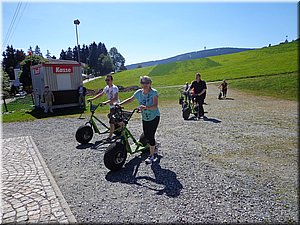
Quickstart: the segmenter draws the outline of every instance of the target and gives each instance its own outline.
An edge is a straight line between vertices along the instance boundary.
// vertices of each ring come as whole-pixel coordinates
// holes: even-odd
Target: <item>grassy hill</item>
[[[139,85],[139,77],[145,74],[153,78],[153,87],[159,90],[160,98],[160,107],[171,104],[172,105],[177,104],[179,94],[177,85],[181,86],[187,82],[194,80],[196,72],[201,72],[203,79],[208,82],[219,81],[226,79],[229,84],[229,89],[237,89],[257,95],[268,96],[297,101],[298,97],[299,70],[298,67],[298,48],[299,40],[291,43],[231,54],[191,60],[153,66],[120,72],[114,75],[114,84],[126,87],[134,85]],[[3,114],[2,118],[4,122],[23,121],[32,120],[36,118],[43,118],[43,115],[36,115],[37,112],[32,111],[31,102],[30,96],[22,100],[13,102],[8,104],[8,110],[14,113]],[[100,78],[89,82],[84,85],[89,89],[98,90],[103,88],[106,85],[104,79]],[[55,114],[50,116],[78,116],[79,111],[65,110],[60,111],[56,110]],[[120,99],[123,100],[133,94],[133,92],[120,92]],[[130,110],[138,105],[135,101],[125,108]],[[99,113],[108,113],[108,107],[103,107],[99,109]],[[104,97],[95,101],[97,102],[107,99]],[[5,110],[2,103],[2,113]],[[89,114],[89,109],[85,113]]]
[[[216,81],[220,81],[224,79],[228,80],[231,88],[235,88],[256,94],[263,95],[268,95],[285,99],[297,100],[298,90],[298,77],[299,73],[298,66],[298,41],[288,43],[254,50],[231,54],[211,57],[184,61],[142,68],[120,72],[114,75],[114,84],[124,86],[139,85],[139,77],[145,74],[153,78],[153,87],[157,88],[161,94],[161,100],[166,101],[178,98],[178,92],[176,88],[167,89],[161,87],[178,85],[182,85],[186,82],[191,82],[194,78],[196,72],[201,72],[203,80],[209,82]],[[105,86],[104,79],[89,82],[85,86],[90,89],[99,89]],[[120,96],[122,100],[133,92],[129,93],[121,93]],[[276,76],[276,79],[271,77]],[[250,80],[249,78],[256,78]]]
[[[222,48],[218,48],[203,50],[186,53],[175,56],[169,58],[158,60],[145,62],[135,63],[137,64],[126,65],[127,69],[134,69],[139,67],[140,66],[145,67],[158,65],[176,62],[187,60],[197,59],[201,58],[205,58],[213,56],[236,53],[249,50],[253,50],[249,48],[238,48],[224,47]]]

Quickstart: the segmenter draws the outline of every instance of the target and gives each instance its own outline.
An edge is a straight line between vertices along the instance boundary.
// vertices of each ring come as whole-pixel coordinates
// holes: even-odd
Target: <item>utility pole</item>
[[[77,19],[73,21],[75,22],[74,23],[76,28],[76,33],[77,45],[78,59],[79,64],[80,62],[80,52],[78,40],[78,34],[77,27],[80,23],[81,22]]]

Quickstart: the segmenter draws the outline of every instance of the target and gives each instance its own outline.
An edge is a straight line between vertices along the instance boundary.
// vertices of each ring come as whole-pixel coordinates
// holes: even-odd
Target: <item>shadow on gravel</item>
[[[202,121],[200,120],[216,123],[221,123],[222,121],[215,118],[209,118],[205,116],[201,119],[197,120],[197,117],[193,116],[194,117],[190,117],[187,121]]]
[[[209,118],[205,116],[203,118],[204,121],[214,122],[212,123],[221,123],[221,121],[217,119],[213,118]]]
[[[33,110],[25,113],[29,114],[38,119],[48,118],[52,117],[68,115],[81,114],[80,117],[81,119],[81,116],[84,112],[85,110],[78,107],[68,107],[70,108],[65,108],[53,109],[53,113],[44,113],[44,111],[42,109],[38,108],[33,109]]]
[[[76,149],[85,149],[90,148],[95,145],[91,143],[86,143],[88,144],[81,144],[77,146],[76,145]]]
[[[106,150],[107,146],[108,145],[112,143],[113,142],[108,142],[104,140],[99,140],[101,141],[97,141],[93,144],[94,143],[81,144],[77,146],[76,145],[76,149],[86,149],[90,148],[90,149],[102,151]]]
[[[125,165],[121,170],[114,172],[112,171],[108,172],[105,178],[108,181],[113,182],[117,182],[131,184],[135,184],[141,186],[143,186],[141,184],[137,183],[136,175],[138,171],[140,165],[147,157],[147,155],[146,154],[143,154],[136,156],[127,163]]]
[[[219,100],[235,100],[232,98],[227,98],[227,97],[225,99],[223,98],[219,99]]]
[[[116,172],[111,171],[107,173],[106,177],[105,177],[107,181],[114,182],[118,182],[130,184],[135,184],[149,189],[155,191],[157,195],[161,195],[165,194],[169,197],[178,197],[183,187],[179,180],[177,178],[176,173],[168,169],[162,168],[159,163],[162,156],[158,156],[157,162],[152,163],[151,168],[153,171],[155,178],[148,176],[136,176],[140,165],[147,157],[146,153],[139,156],[137,156],[124,165],[126,166],[120,170]],[[145,185],[138,182],[138,180],[146,180],[164,186],[164,189],[158,188],[153,188]]]

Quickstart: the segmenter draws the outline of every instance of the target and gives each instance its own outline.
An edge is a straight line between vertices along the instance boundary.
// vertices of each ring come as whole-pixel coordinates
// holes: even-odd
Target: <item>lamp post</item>
[[[78,51],[77,49],[78,53],[78,61],[80,64],[80,51],[78,41],[78,36],[77,27],[80,23],[80,22],[77,18],[75,21],[74,19],[75,28],[76,26],[76,31],[77,45]]]

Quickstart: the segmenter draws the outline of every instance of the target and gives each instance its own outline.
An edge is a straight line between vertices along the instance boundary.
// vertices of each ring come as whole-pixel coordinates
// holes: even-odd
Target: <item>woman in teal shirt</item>
[[[152,81],[150,77],[146,76],[142,76],[140,79],[140,84],[142,85],[142,89],[137,90],[134,95],[127,99],[123,101],[118,105],[126,104],[131,102],[135,99],[137,99],[140,105],[139,108],[142,112],[143,131],[146,139],[148,140],[150,147],[150,156],[144,161],[149,164],[150,164],[156,160],[155,151],[155,134],[159,123],[160,117],[160,113],[158,107],[158,94],[157,90],[156,90],[151,87]]]

